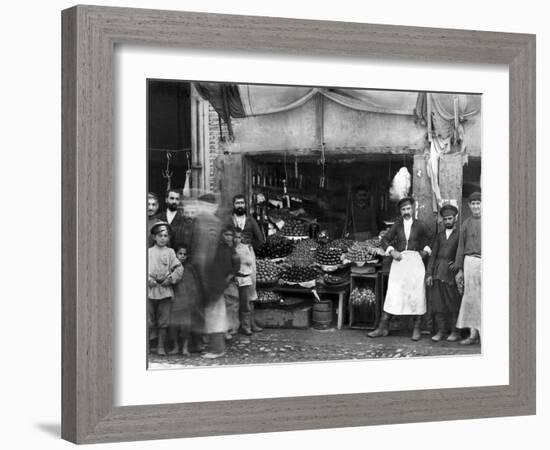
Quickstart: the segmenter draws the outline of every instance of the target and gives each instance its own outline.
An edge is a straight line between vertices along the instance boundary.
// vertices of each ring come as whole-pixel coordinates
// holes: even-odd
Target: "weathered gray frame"
[[[77,6],[62,12],[62,78],[63,272],[63,318],[62,437],[73,442],[86,443],[263,432],[533,414],[535,410],[535,41],[534,35],[349,23],[86,6]],[[268,54],[306,54],[330,57],[375,57],[421,61],[505,64],[509,67],[510,95],[510,280],[510,385],[484,387],[344,395],[296,397],[271,399],[114,407],[112,362],[114,270],[112,254],[113,143],[113,50],[116,43],[135,43],[198,49],[220,49],[264,52]]]

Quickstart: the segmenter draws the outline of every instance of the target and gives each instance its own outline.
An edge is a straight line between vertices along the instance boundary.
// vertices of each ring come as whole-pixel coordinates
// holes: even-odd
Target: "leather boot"
[[[421,328],[420,330],[421,324],[422,316],[418,315],[415,318],[413,332],[411,338],[414,341],[419,341],[421,337]]]
[[[377,329],[367,334],[367,336],[372,338],[383,337],[388,336],[389,332],[389,322],[391,318],[390,314],[384,311],[381,317],[380,322]]]
[[[165,345],[167,332],[166,328],[159,328],[158,331],[158,337],[157,354],[161,356],[166,356]]]
[[[241,312],[240,315],[240,327],[239,332],[244,335],[249,336],[253,334],[251,328],[251,313],[249,312]]]
[[[451,329],[451,333],[447,338],[446,340],[450,342],[455,342],[461,339],[461,335],[460,332],[456,326],[458,315],[457,313],[452,313],[450,316]]]
[[[251,317],[250,323],[251,327],[251,331],[255,333],[258,332],[262,332],[263,330],[263,328],[259,327],[256,323],[255,319],[254,314],[255,309],[254,302],[250,302],[250,306],[251,312],[250,311]]]
[[[432,341],[437,342],[441,341],[447,333],[447,326],[445,318],[445,315],[442,313],[436,313],[435,316],[436,323],[438,328],[438,333],[431,337]]]

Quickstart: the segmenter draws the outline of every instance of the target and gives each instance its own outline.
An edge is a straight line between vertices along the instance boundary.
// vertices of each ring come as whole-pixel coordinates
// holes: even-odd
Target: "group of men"
[[[444,227],[431,241],[426,225],[421,221],[414,218],[415,200],[410,197],[405,197],[398,202],[400,217],[383,237],[384,255],[393,257],[388,282],[388,287],[378,328],[367,335],[373,338],[387,336],[389,332],[389,322],[392,316],[409,315],[415,318],[413,327],[412,340],[417,341],[421,338],[421,318],[427,312],[426,287],[430,290],[431,310],[434,313],[438,331],[431,339],[436,342],[446,338],[447,341],[457,341],[461,338],[460,329],[470,329],[469,336],[459,342],[468,346],[479,342],[481,325],[481,193],[475,192],[470,195],[468,201],[471,214],[458,228],[458,208],[450,203],[444,204],[439,211]],[[424,258],[429,258],[426,269]]]
[[[391,316],[414,316],[412,339],[417,342],[421,336],[421,318],[427,311],[426,292],[428,288],[432,312],[435,316],[438,331],[431,339],[436,342],[443,340],[454,341],[461,339],[460,329],[468,328],[471,333],[459,343],[466,345],[479,343],[481,324],[481,193],[475,192],[469,196],[468,203],[471,214],[459,228],[457,207],[449,203],[444,204],[439,211],[442,220],[443,228],[432,241],[427,227],[422,221],[414,218],[415,199],[407,196],[398,202],[400,217],[383,237],[384,254],[392,258],[387,291],[378,328],[367,335],[372,338],[388,336]],[[181,193],[177,190],[168,190],[165,200],[167,210],[158,215],[158,198],[151,194],[148,199],[149,230],[158,220],[172,224],[172,246],[182,241],[189,242],[189,254],[205,255],[209,253],[207,247],[212,240],[205,222],[195,223],[196,210],[190,204],[181,211]],[[264,236],[255,220],[247,214],[244,195],[236,195],[233,200],[233,210],[229,220],[236,229],[242,230],[244,244],[251,244],[255,250],[264,243]],[[210,222],[222,223],[212,210]],[[211,199],[205,199],[209,203],[216,203]],[[205,280],[209,274],[204,273]]]

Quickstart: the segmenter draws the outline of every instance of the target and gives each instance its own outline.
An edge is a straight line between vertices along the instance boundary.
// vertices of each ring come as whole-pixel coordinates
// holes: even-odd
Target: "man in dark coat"
[[[172,233],[169,245],[173,249],[180,242],[176,242],[175,236],[184,223],[184,217],[182,212],[179,208],[181,193],[179,189],[169,189],[166,194],[165,202],[166,204],[166,210],[156,215],[156,217],[159,221],[169,223],[171,227]]]
[[[254,218],[247,213],[246,208],[246,203],[244,195],[240,194],[233,197],[233,210],[231,218],[231,222],[235,228],[242,231],[242,243],[246,245],[250,244],[256,252],[259,247],[265,243],[265,238],[258,224]]]
[[[425,279],[425,269],[423,257],[431,252],[429,245],[430,239],[428,229],[422,221],[414,219],[413,213],[415,201],[410,197],[405,197],[398,202],[398,206],[401,216],[382,238],[384,247],[387,255],[393,258],[388,281],[388,289],[386,295],[381,319],[378,328],[367,335],[374,338],[388,335],[389,331],[388,325],[392,315],[411,315],[415,316],[414,328],[411,340],[418,341],[421,336],[420,327],[422,315],[426,314]]]
[[[450,326],[452,333],[447,337],[447,341],[457,341],[460,336],[456,325],[461,299],[455,280],[455,260],[459,239],[459,232],[456,226],[458,210],[454,205],[447,203],[441,207],[440,214],[443,219],[444,229],[437,234],[432,244],[432,253],[429,260],[426,276],[426,283],[431,291],[431,308],[434,313],[438,331],[431,339],[435,342],[439,342],[447,335]]]

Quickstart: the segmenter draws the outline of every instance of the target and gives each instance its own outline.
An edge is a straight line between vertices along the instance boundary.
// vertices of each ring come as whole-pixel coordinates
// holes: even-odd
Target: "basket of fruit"
[[[344,261],[349,261],[354,263],[359,266],[363,266],[365,264],[371,264],[379,262],[379,255],[382,251],[378,240],[368,240],[370,241],[359,242],[355,242],[343,256]]]
[[[258,258],[277,259],[283,258],[289,255],[293,251],[294,247],[294,243],[290,240],[279,234],[275,234],[267,238],[265,243],[257,250],[256,255]]]
[[[354,306],[368,306],[372,307],[376,302],[376,296],[373,290],[369,288],[354,288],[350,294],[350,303]]]
[[[316,262],[320,265],[322,270],[327,272],[331,272],[336,270],[341,267],[342,261],[342,247],[332,245],[331,243],[318,247],[316,254]]]
[[[315,257],[319,244],[315,240],[311,239],[306,239],[300,241],[296,243],[293,251],[286,259],[286,263],[290,265],[303,266],[312,266],[315,262]]]
[[[281,232],[284,236],[290,239],[297,240],[306,239],[309,237],[308,232],[308,228],[307,224],[303,221],[299,219],[294,218],[290,218],[285,220]]]
[[[276,292],[273,291],[268,289],[258,289],[257,293],[258,297],[257,302],[262,304],[275,303],[281,303],[284,301],[282,296]]]
[[[256,282],[258,286],[272,286],[276,285],[280,277],[280,275],[283,269],[280,264],[272,260],[268,259],[258,259],[256,262]]]
[[[289,267],[281,274],[281,284],[294,285],[299,285],[303,287],[311,287],[315,286],[315,282],[320,274],[319,269],[313,266],[298,266],[294,265]]]

